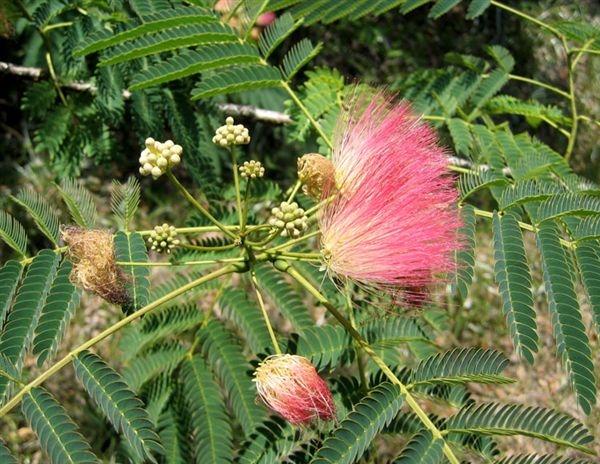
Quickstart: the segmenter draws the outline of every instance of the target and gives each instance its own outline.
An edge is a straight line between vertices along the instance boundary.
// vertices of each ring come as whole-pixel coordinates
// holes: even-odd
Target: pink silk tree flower
[[[256,21],[256,25],[261,27],[265,27],[274,22],[276,18],[276,14],[273,12],[265,12],[258,17]]]
[[[461,223],[455,203],[458,197],[453,178],[447,169],[447,152],[440,146],[433,130],[413,115],[408,104],[394,102],[390,95],[379,91],[373,95],[358,94],[340,116],[334,134],[332,161],[335,179],[321,198],[333,197],[322,208],[318,216],[321,233],[321,247],[327,267],[333,273],[370,287],[374,286],[409,300],[411,289],[422,289],[443,281],[445,276],[455,268],[453,254],[460,246],[459,228]]]
[[[279,414],[290,423],[296,425],[305,425],[317,420],[332,420],[335,416],[335,407],[332,395],[326,383],[318,374],[315,368],[308,359],[297,355],[284,354],[267,357],[256,370],[254,379],[259,395],[268,407]]]

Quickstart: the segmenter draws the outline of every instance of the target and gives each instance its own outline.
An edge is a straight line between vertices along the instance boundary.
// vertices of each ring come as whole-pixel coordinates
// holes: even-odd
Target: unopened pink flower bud
[[[256,25],[261,27],[265,27],[267,26],[276,20],[276,14],[273,12],[265,12],[258,17],[256,21]]]
[[[308,424],[316,420],[332,420],[335,416],[335,407],[332,395],[326,383],[318,374],[315,368],[308,359],[297,355],[284,354],[271,356],[261,363],[255,372],[255,380],[258,393],[267,406],[292,424]]]

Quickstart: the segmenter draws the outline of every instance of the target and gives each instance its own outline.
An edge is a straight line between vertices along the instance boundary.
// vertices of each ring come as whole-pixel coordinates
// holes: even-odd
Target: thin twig
[[[406,386],[394,373],[356,329],[352,325],[322,293],[316,288],[299,272],[288,262],[280,260],[275,262],[274,266],[279,270],[287,273],[292,277],[321,303],[342,325],[361,348],[373,361],[393,384],[397,385],[400,391],[400,394],[411,409],[418,417],[426,428],[430,431],[435,438],[442,441],[444,454],[451,464],[459,464],[459,461],[445,439],[441,432],[435,425],[414,398]]]
[[[492,219],[494,216],[493,212],[488,211],[477,208],[474,208],[474,214],[477,216]],[[516,221],[521,229],[536,233],[538,232],[538,228],[534,225],[526,223],[521,221]],[[561,238],[560,243],[566,247],[571,248],[576,248],[576,243]]]
[[[72,350],[64,357],[34,379],[16,393],[0,410],[0,417],[2,417],[12,410],[30,390],[40,385],[53,375],[72,362],[78,354],[90,348],[140,317],[178,296],[202,284],[221,276],[235,272],[239,269],[234,265],[229,265],[192,281],[172,291],[160,298],[138,310],[109,327],[96,336],[90,339]]]
[[[172,173],[171,171],[167,171],[166,174],[168,178],[177,188],[182,194],[191,204],[224,233],[234,240],[236,240],[237,236],[229,230],[203,206],[199,203],[179,181]]]
[[[115,265],[124,266],[151,267],[173,267],[180,266],[203,265],[207,265],[231,263],[241,263],[247,260],[245,259],[247,258],[240,257],[236,258],[228,258],[208,260],[185,261],[177,262],[145,262],[117,261]]]
[[[524,19],[529,21],[554,34],[558,37],[561,37],[562,35],[559,30],[548,24],[540,20],[521,11],[504,4],[500,2],[495,0],[491,0],[491,4],[499,8],[509,12]]]
[[[274,330],[270,321],[262,295],[259,289],[259,285],[254,268],[251,271],[251,279],[254,290],[266,325],[273,345],[274,350],[276,354],[281,355],[282,353],[281,349],[277,340]]]
[[[291,247],[295,245],[311,238],[321,233],[317,230],[296,239],[291,240],[282,244],[276,246],[270,249],[264,251],[271,253]]]

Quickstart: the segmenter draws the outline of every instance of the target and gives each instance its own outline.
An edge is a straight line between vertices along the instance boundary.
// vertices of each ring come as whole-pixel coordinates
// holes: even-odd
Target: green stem
[[[269,2],[269,0],[263,0],[263,2],[260,7],[254,14],[253,18],[250,18],[250,20],[247,25],[247,29],[244,36],[244,42],[247,42],[253,27],[257,19],[267,6]]]
[[[583,48],[572,48],[568,51],[571,53],[586,53],[600,55],[600,50],[591,49]]]
[[[205,317],[204,317],[199,325],[200,330],[204,329],[210,321],[214,311],[214,307],[221,297],[225,289],[231,284],[230,279],[223,279],[221,284],[213,299],[212,298],[213,304],[212,302],[213,307],[205,313]],[[201,337],[195,336],[193,342],[188,351],[187,354],[188,359],[192,359],[194,352],[201,340]]]
[[[476,216],[483,217],[490,219],[494,218],[493,217],[493,213],[488,211],[482,210],[478,208],[474,208],[474,213]],[[534,225],[530,224],[520,221],[518,221],[518,224],[521,229],[536,233],[539,231]],[[561,238],[560,243],[565,246],[571,248],[575,248],[576,246],[575,242],[568,241]]]
[[[247,234],[252,233],[259,230],[269,229],[269,230],[273,228],[273,226],[269,224],[259,224],[261,225],[249,226],[247,228]]]
[[[575,58],[573,60],[570,66],[573,70],[575,69],[579,61],[582,57],[584,53],[588,50],[588,47],[594,43],[596,39],[595,37],[591,39],[590,39],[586,42],[585,43],[583,48],[581,49],[577,49],[577,54]],[[568,56],[569,54],[570,56],[571,50],[565,44],[565,50]]]
[[[242,218],[240,230],[240,235],[243,236],[245,235],[246,226],[248,211],[249,194],[251,183],[251,179],[247,178],[246,182],[246,186],[244,195],[243,204]]]
[[[593,38],[585,43],[582,51],[580,51],[572,60],[565,40],[562,41],[567,55],[569,89],[571,109],[572,118],[573,122],[571,127],[571,131],[565,155],[566,160],[569,161],[572,155],[575,145],[579,124],[579,120],[575,90],[575,78],[574,76],[576,67],[583,54],[583,52],[594,40]]]
[[[226,226],[219,221],[190,194],[188,190],[184,187],[172,173],[171,171],[167,171],[166,174],[169,179],[177,188],[190,203],[197,209],[206,217],[217,227],[229,237],[235,240],[238,237],[230,231]]]
[[[557,130],[564,136],[568,139],[570,139],[572,134],[568,131],[558,126],[555,122],[544,116],[540,116],[540,119],[552,127]]]
[[[391,382],[399,387],[400,393],[408,405],[434,437],[443,441],[443,450],[446,457],[451,464],[460,464],[452,449],[446,442],[442,434],[413,397],[408,389],[378,355],[367,342],[345,317],[337,310],[333,304],[328,301],[326,297],[319,292],[307,279],[286,261],[278,261],[273,264],[277,269],[290,275],[322,304],[340,323],[345,328],[360,347],[373,361],[382,371]]]
[[[215,251],[220,251],[232,249],[238,246],[234,243],[218,246],[201,246],[197,245],[185,244],[178,245],[179,247],[191,250],[198,251],[208,251],[206,252]]]
[[[251,273],[251,279],[256,296],[266,325],[273,345],[274,350],[277,355],[281,355],[282,353],[273,328],[271,323],[265,306],[264,301],[259,289],[259,284],[255,272],[252,268]]]
[[[443,116],[431,115],[423,115],[422,114],[421,119],[425,120],[434,121],[446,121],[447,118]]]
[[[302,258],[314,260],[318,260],[322,259],[322,255],[319,253],[312,253],[292,252],[276,252],[278,256],[291,257]]]
[[[176,228],[175,231],[179,234],[207,233],[210,232],[218,232],[222,229],[216,226],[201,226],[197,227],[190,227]],[[150,229],[148,230],[143,230],[137,231],[140,235],[145,236],[150,235],[155,229]],[[237,230],[239,226],[235,225],[236,226],[224,226],[229,230]]]
[[[600,127],[600,121],[596,120],[584,115],[579,115],[579,119],[591,125],[596,125]]]
[[[21,263],[24,267],[25,266],[31,263],[35,257],[24,257],[24,258],[20,260],[20,265]],[[52,250],[57,254],[61,254],[67,251],[68,247],[66,246],[62,246],[64,247],[57,247]]]
[[[65,22],[63,22],[51,24],[41,29],[42,32],[45,33],[51,30],[65,27],[69,27],[73,25],[73,22],[69,21]]]
[[[192,281],[172,291],[160,298],[138,310],[109,327],[99,334],[74,349],[44,372],[26,385],[13,396],[0,410],[0,417],[2,417],[12,410],[31,389],[40,385],[49,378],[71,362],[79,353],[90,348],[140,317],[178,296],[200,285],[224,275],[239,271],[239,267],[234,265],[229,265]]]
[[[271,253],[288,248],[320,234],[319,230],[312,232],[296,239],[291,240],[285,243],[264,251]]]
[[[305,212],[306,216],[309,216],[317,211],[322,207],[332,202],[337,196],[335,193],[327,198],[321,201],[315,205],[310,208]]]
[[[290,194],[287,199],[287,203],[291,203],[300,188],[302,184],[300,180],[297,180]]]
[[[565,158],[568,162],[572,155],[574,148],[576,140],[579,120],[577,112],[577,108],[575,92],[574,77],[574,70],[570,63],[567,70],[568,74],[569,87],[570,99],[570,105],[572,117],[572,123],[570,136],[568,140],[568,144],[565,153]],[[569,63],[571,58],[568,58]]]
[[[285,81],[281,81],[282,86],[290,96],[294,102],[305,115],[310,122],[326,144],[330,149],[334,148],[330,139],[325,133],[322,128],[296,94]]]
[[[190,227],[176,228],[175,231],[179,234],[188,234],[199,233],[218,232],[222,230],[222,229],[216,226],[198,226],[196,227]],[[271,228],[272,226],[265,224],[258,225],[252,225],[246,226],[246,231],[249,233],[258,230],[267,228]],[[239,229],[239,225],[223,225],[224,228],[230,231],[236,231]],[[149,235],[155,230],[150,229],[148,230],[135,231],[143,236]]]
[[[267,235],[263,240],[257,242],[248,240],[244,242],[251,245],[254,247],[259,248],[269,243],[273,240],[280,234],[281,230],[282,229],[277,229]],[[273,225],[269,227],[273,228]]]
[[[54,86],[63,105],[68,107],[68,103],[64,94],[54,68],[51,52],[52,46],[46,31],[38,26],[34,26],[40,35],[44,44],[46,50],[45,59],[48,66],[48,70]],[[29,21],[35,25],[36,23],[33,17],[22,2],[23,1],[17,1],[16,3],[18,7]]]
[[[545,29],[554,34],[558,37],[563,37],[559,30],[540,20],[521,11],[504,4],[500,2],[495,0],[491,0],[491,4],[499,8],[509,12],[524,19],[533,23]]]
[[[64,106],[69,107],[65,96],[63,92],[54,68],[53,62],[50,50],[45,53],[45,58],[47,63],[49,72],[60,99]],[[40,32],[43,36],[45,38],[44,42],[48,41],[45,37],[46,37],[44,33]]]
[[[475,173],[477,172],[471,169],[459,166],[453,165],[454,164],[450,164],[447,166],[450,171],[452,171],[467,174]]]
[[[237,207],[238,219],[240,227],[240,235],[243,231],[243,216],[241,194],[239,176],[237,161],[237,157],[235,151],[235,147],[228,147],[231,155],[234,182],[236,197],[236,203]]]
[[[286,260],[291,261],[297,261],[308,262],[317,264],[317,263],[321,264],[322,263],[322,259],[313,258],[309,258],[294,256],[288,256],[284,254],[277,253],[275,254],[267,254],[267,255],[271,261],[279,259],[281,257]]]
[[[570,94],[567,92],[559,88],[534,79],[512,74],[509,74],[509,78],[513,80],[525,82],[551,91],[568,99],[570,98]]]
[[[235,15],[237,11],[243,4],[245,0],[239,0],[239,2],[232,8],[230,10],[225,17],[224,16],[223,22],[226,23]]]
[[[364,363],[362,357],[362,351],[360,345],[356,343],[356,351],[357,363],[361,384],[362,389],[366,392],[368,388],[368,383],[366,375]],[[350,323],[355,330],[357,326],[354,315],[354,311],[353,308],[350,282],[347,280],[345,285],[346,301],[346,307]]]
[[[209,260],[192,261],[172,262],[137,262],[121,261],[117,261],[116,264],[120,266],[156,267],[182,266],[191,265],[209,265],[214,264],[237,263],[241,263],[247,260],[245,259],[247,258],[240,257],[236,258],[228,258]]]
[[[21,381],[18,379],[10,375],[9,373],[2,369],[0,369],[0,376],[6,377],[8,380],[21,386],[22,386],[26,385]]]

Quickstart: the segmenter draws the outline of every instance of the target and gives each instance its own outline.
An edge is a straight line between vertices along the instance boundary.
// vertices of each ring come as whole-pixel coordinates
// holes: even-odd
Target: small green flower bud
[[[281,236],[286,237],[300,237],[308,227],[308,221],[304,210],[298,206],[296,202],[289,203],[287,202],[282,202],[279,206],[271,209],[271,217],[269,220],[269,224],[279,229],[283,229],[281,232]]]
[[[243,165],[239,167],[240,172],[242,177],[247,178],[253,178],[251,179],[262,177],[264,176],[265,170],[261,163],[259,161],[251,160],[252,161],[247,161],[243,163]]]
[[[139,159],[140,167],[139,171],[142,176],[152,175],[156,179],[166,172],[169,168],[180,163],[183,149],[180,145],[176,145],[171,139],[163,143],[157,141],[150,137],[145,140],[145,148],[141,153]]]
[[[228,146],[246,144],[250,143],[250,138],[248,130],[242,124],[234,125],[234,119],[231,117],[226,117],[226,124],[216,129],[215,135],[212,140],[215,144],[222,146]]]
[[[176,238],[177,232],[175,227],[166,223],[155,226],[147,241],[151,249],[160,253],[164,252],[169,253],[176,246],[180,244],[180,240]]]

